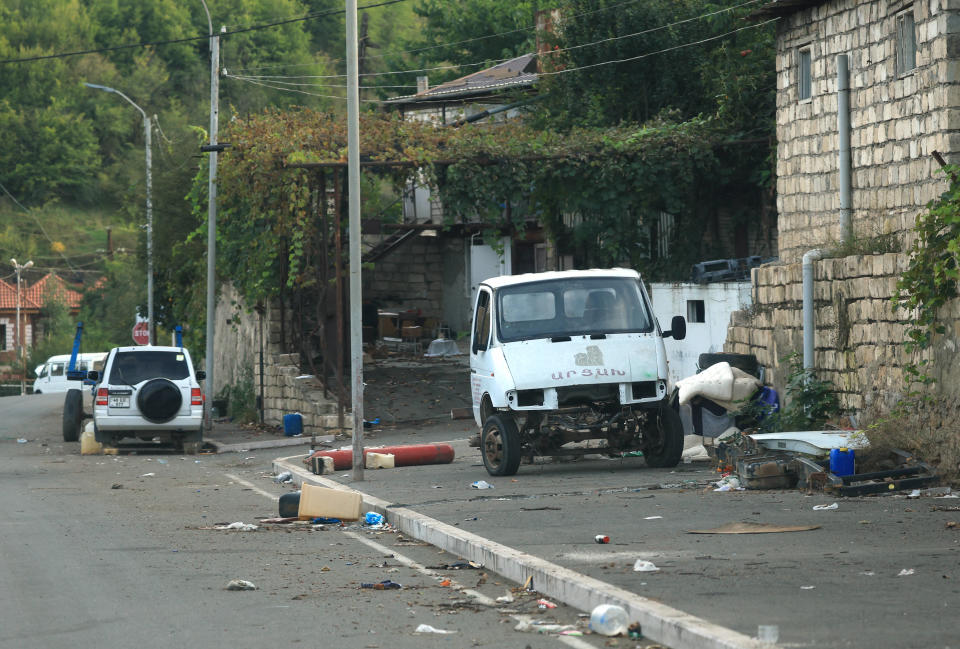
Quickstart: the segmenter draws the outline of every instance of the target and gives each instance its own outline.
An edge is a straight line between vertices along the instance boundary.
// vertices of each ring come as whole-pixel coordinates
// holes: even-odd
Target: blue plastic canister
[[[284,430],[284,434],[287,436],[294,436],[302,434],[303,430],[302,415],[299,413],[285,414],[283,418]]]
[[[854,453],[853,449],[843,448],[837,448],[830,451],[829,461],[830,465],[830,472],[837,476],[845,476],[854,474]]]

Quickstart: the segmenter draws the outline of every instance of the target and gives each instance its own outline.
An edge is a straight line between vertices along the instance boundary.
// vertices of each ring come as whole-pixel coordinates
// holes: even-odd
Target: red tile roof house
[[[0,281],[0,376],[13,376],[19,338],[27,348],[31,347],[40,333],[39,319],[42,308],[51,296],[66,303],[72,316],[78,314],[82,299],[81,293],[71,288],[67,282],[53,273],[49,273],[31,285],[21,279],[19,302],[20,306],[20,322],[18,327],[16,315],[18,299],[16,282]]]

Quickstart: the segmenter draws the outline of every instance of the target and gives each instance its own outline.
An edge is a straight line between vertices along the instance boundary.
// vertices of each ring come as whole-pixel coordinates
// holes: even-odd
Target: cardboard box
[[[298,519],[305,520],[321,517],[352,521],[361,518],[362,498],[359,493],[321,487],[303,483],[298,511]]]

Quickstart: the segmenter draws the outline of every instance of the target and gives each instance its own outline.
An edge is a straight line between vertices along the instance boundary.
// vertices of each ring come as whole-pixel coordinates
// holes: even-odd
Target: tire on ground
[[[139,390],[137,396],[137,406],[142,416],[149,421],[155,423],[164,423],[174,418],[180,410],[182,403],[182,395],[179,388],[173,383],[167,379],[157,378],[146,382]]]
[[[62,419],[62,426],[63,440],[66,442],[74,442],[78,441],[81,431],[83,415],[83,404],[82,391],[78,389],[71,389],[67,391],[65,398]]]
[[[682,422],[678,413],[669,406],[664,405],[651,414],[654,418],[649,432],[645,435],[646,445],[643,451],[643,455],[649,467],[660,468],[667,468],[676,466],[679,462],[683,453],[684,439],[684,434]]]
[[[488,417],[481,431],[481,443],[480,447],[485,467],[491,476],[507,476],[516,474],[521,461],[521,445],[520,438],[516,423],[512,416],[504,414],[496,414]]]

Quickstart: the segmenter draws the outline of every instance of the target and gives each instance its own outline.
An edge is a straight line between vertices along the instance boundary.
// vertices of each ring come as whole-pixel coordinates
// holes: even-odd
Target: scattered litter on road
[[[626,632],[628,625],[628,620],[626,611],[621,607],[617,605],[607,604],[602,604],[595,607],[591,612],[589,625],[591,630],[602,635],[611,636],[615,636]]]
[[[249,581],[240,579],[234,579],[227,583],[226,589],[235,591],[246,590],[257,590],[257,586],[253,583]]]
[[[875,572],[873,571],[867,570],[869,571],[863,571],[859,573],[860,575],[867,576],[875,576]]]
[[[377,583],[361,583],[361,588],[365,589],[382,590],[397,590],[402,588],[401,584],[392,581],[388,579]]]
[[[908,576],[916,574],[914,569],[903,569],[898,573],[897,577],[904,576]]]
[[[921,495],[921,490],[919,489],[913,489],[906,497],[910,499],[915,499],[920,497]]]
[[[288,524],[300,520],[295,516],[290,517],[280,517],[266,518],[259,520],[263,524]]]
[[[21,444],[26,443],[29,441],[25,438],[18,438],[17,441],[17,443]]]
[[[628,628],[628,637],[632,639],[642,639],[642,630],[641,626],[639,622],[633,622]]]
[[[428,569],[441,571],[444,570],[478,569],[484,567],[481,563],[470,561],[457,561],[456,563],[431,566],[427,566]]]
[[[457,633],[456,631],[439,629],[427,624],[421,624],[416,628],[415,633],[423,633],[446,634],[453,634]]]
[[[151,472],[143,474],[142,474],[138,477],[152,477],[156,475],[155,473]]]
[[[168,464],[168,460],[162,458],[157,460],[158,464],[162,464],[164,465]]]
[[[495,486],[483,480],[479,480],[472,483],[470,487],[477,489],[493,489]]]
[[[449,579],[445,579],[437,584],[441,587],[449,587],[452,585],[452,581]]]
[[[610,537],[606,535],[600,534],[594,537],[595,542],[599,544],[608,544],[610,541]]]
[[[661,519],[664,517],[662,516],[647,516],[649,517],[645,517],[644,520],[652,520]]]
[[[281,484],[287,482],[292,482],[293,480],[292,474],[289,470],[276,475],[273,479],[275,483]]]
[[[651,562],[647,560],[638,559],[634,564],[633,570],[637,572],[655,572],[660,570],[656,565]]]
[[[512,603],[515,601],[513,595],[509,591],[504,595],[496,598],[495,602],[506,604]]]
[[[384,517],[382,514],[375,512],[371,511],[366,513],[364,518],[364,522],[367,526],[376,527],[382,527],[384,521]]]
[[[714,483],[716,488],[713,490],[716,492],[722,492],[738,490],[744,490],[740,483],[740,480],[735,476],[731,474],[723,477],[721,480]]]
[[[539,609],[552,609],[557,608],[557,604],[554,603],[546,599],[540,599],[536,601]]]
[[[801,590],[811,590],[815,589],[815,586],[811,585],[805,585],[800,587]]]
[[[816,505],[811,508],[815,511],[836,510],[839,508],[837,501],[829,505]]]
[[[781,525],[760,523],[744,522],[737,522],[723,525],[717,528],[697,530],[688,530],[687,533],[696,534],[745,534],[768,533],[809,531],[819,529],[821,525]]]
[[[114,483],[111,485],[111,489],[122,489],[123,487],[124,486],[120,483]]]
[[[214,526],[214,530],[233,530],[245,532],[258,530],[258,525],[244,523],[239,521],[225,525],[220,525]]]
[[[343,522],[337,518],[320,517],[316,517],[311,519],[311,523],[316,524],[340,524]]]

